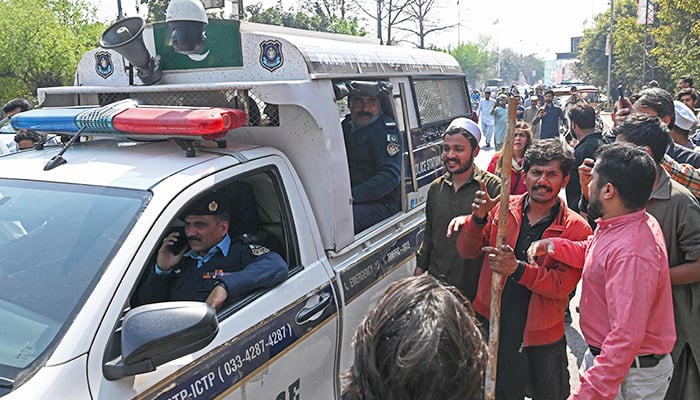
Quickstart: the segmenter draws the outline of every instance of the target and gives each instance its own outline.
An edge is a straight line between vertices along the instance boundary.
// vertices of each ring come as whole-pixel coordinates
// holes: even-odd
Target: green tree
[[[38,87],[67,85],[73,83],[76,66],[85,51],[98,46],[98,41],[105,26],[94,20],[95,10],[82,0],[0,0],[0,78],[0,94],[3,99],[35,96]]]
[[[448,52],[457,60],[466,76],[466,78],[472,88],[476,88],[477,85],[495,75],[496,55],[492,52],[486,50],[487,39],[483,39],[480,43],[462,43],[454,49]]]
[[[520,82],[522,78],[528,82],[533,82],[543,77],[544,69],[544,62],[538,59],[533,55],[524,56],[509,48],[501,49],[501,55],[500,59],[501,65],[501,71],[500,78],[509,84],[512,82]],[[533,69],[535,72],[535,76],[533,80],[532,73]]]
[[[579,61],[574,67],[576,75],[586,82],[602,88],[607,85],[607,70],[608,58],[606,54],[606,48],[607,38],[609,31],[609,24],[610,16],[609,11],[604,13],[598,14],[595,18],[593,26],[585,30],[579,47],[578,57]]]
[[[661,86],[671,91],[675,90],[675,81],[682,75],[700,76],[700,66],[697,62],[700,57],[700,2],[684,0],[658,0],[654,23],[647,26],[646,68],[643,72],[645,26],[637,22],[637,0],[615,0],[614,28],[612,44],[613,48],[611,75],[611,83],[615,86],[621,83],[634,91],[638,90],[652,79],[658,80]],[[607,68],[608,58],[605,52],[606,40],[609,32],[610,12],[608,10],[596,16],[594,26],[586,30],[580,45],[578,57],[580,61],[576,67],[576,73],[590,83],[602,87],[607,86]]]
[[[139,5],[145,5],[148,11],[147,18],[147,22],[165,21],[165,17],[167,8],[171,0],[139,0]],[[137,13],[139,10],[138,3],[137,5]]]
[[[658,11],[657,15],[659,22],[652,32],[655,43],[652,53],[658,60],[658,64],[662,72],[666,72],[666,79],[660,80],[661,85],[670,89],[675,87],[678,78],[683,75],[690,75],[700,79],[700,35],[700,3],[696,0],[658,0]]]
[[[614,5],[614,25],[612,41],[612,52],[611,83],[615,86],[620,83],[633,90],[639,90],[646,82],[642,82],[642,62],[644,51],[643,45],[644,39],[644,26],[637,23],[637,0],[615,0]],[[607,86],[607,70],[608,58],[606,54],[606,41],[609,33],[610,21],[610,10],[606,11],[595,18],[595,27],[586,30],[580,46],[578,56],[579,62],[575,67],[575,72],[587,82],[597,86],[603,87]]]
[[[264,9],[262,3],[258,3],[246,7],[246,13],[250,22],[254,22],[295,28],[315,31],[319,31],[337,33],[360,36],[366,35],[366,31],[360,27],[357,18],[341,18],[333,14],[326,14],[326,9],[312,6],[313,12],[300,10],[294,11],[291,9],[285,11],[279,6],[271,7]]]

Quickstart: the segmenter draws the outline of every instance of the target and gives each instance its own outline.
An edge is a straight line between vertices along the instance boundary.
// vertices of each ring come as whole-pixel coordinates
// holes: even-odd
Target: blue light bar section
[[[14,115],[10,121],[15,130],[22,129],[28,129],[43,132],[57,132],[76,133],[80,128],[76,123],[76,118],[79,114],[84,113],[87,109],[37,109],[28,111]]]

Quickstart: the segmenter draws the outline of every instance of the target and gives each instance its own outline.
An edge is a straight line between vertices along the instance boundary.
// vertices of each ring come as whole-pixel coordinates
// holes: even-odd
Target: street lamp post
[[[378,0],[376,1],[377,5],[377,37],[379,40],[380,44],[384,44],[382,38],[382,21],[381,23],[382,15],[382,0]]]
[[[124,18],[122,8],[121,0],[117,0],[118,14],[117,19],[120,20]]]

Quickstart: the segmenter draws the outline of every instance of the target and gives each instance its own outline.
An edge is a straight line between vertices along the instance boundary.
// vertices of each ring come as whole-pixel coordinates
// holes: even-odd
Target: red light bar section
[[[141,106],[127,109],[114,116],[112,123],[116,130],[131,134],[174,136],[201,136],[206,139],[217,139],[224,136],[228,130],[234,129],[247,124],[247,115],[243,110],[220,108],[196,109]]]

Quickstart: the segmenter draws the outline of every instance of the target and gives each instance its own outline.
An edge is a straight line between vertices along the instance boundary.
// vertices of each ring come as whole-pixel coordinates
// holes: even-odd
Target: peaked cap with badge
[[[368,96],[372,97],[385,96],[390,94],[393,86],[389,81],[341,81],[334,84],[334,91],[336,100],[339,100],[347,96]]]
[[[217,215],[224,216],[228,219],[231,217],[228,198],[221,192],[213,191],[199,198],[182,212],[180,216],[180,220],[184,220],[187,215]]]

